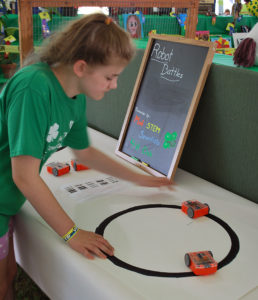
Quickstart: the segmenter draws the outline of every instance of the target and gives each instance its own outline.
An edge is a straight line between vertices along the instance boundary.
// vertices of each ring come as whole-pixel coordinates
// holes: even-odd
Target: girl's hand
[[[135,183],[142,186],[151,187],[163,187],[165,186],[172,190],[174,190],[174,188],[172,186],[173,183],[170,181],[165,177],[157,177],[146,175],[137,175],[134,180]]]
[[[73,237],[67,242],[71,248],[78,252],[82,254],[87,258],[90,259],[94,259],[94,255],[99,256],[97,257],[104,259],[108,257],[102,252],[104,252],[110,256],[114,255],[114,248],[110,245],[108,241],[104,239],[101,235],[96,234],[93,232],[91,232],[80,229],[79,230],[75,236]]]
[[[78,160],[91,168],[106,174],[125,180],[132,182],[136,184],[148,187],[159,187],[166,186],[173,191],[172,182],[165,177],[156,177],[148,175],[142,175],[136,172],[131,169],[126,167],[117,161],[112,159],[108,156],[102,152],[93,147],[89,147],[85,149],[79,150],[72,149],[74,153]]]

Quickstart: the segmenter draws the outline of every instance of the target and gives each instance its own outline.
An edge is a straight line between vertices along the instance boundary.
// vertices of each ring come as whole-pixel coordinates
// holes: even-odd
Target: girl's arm
[[[130,181],[139,185],[153,187],[169,186],[172,190],[171,183],[166,177],[156,177],[147,175],[143,175],[133,171],[112,159],[108,156],[93,147],[90,147],[82,150],[77,150],[73,149],[73,151],[79,161],[89,167],[102,172],[119,178],[125,180]]]
[[[40,160],[31,156],[18,156],[12,158],[12,173],[14,182],[20,190],[29,201],[35,209],[48,224],[55,230],[58,235],[63,236],[74,226],[74,223],[69,216],[65,212],[40,176],[39,173]],[[94,254],[102,258],[107,258],[102,252],[103,251],[109,255],[113,255],[113,247],[100,235],[95,234],[95,233],[82,230],[79,230],[75,236],[68,241],[70,247],[91,259],[95,257],[91,254]]]

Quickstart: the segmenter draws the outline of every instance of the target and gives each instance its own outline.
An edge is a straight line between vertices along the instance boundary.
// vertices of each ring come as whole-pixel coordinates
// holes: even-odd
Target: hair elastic
[[[105,19],[105,23],[106,25],[110,25],[110,22],[111,24],[113,20],[111,19],[113,18],[108,17]]]

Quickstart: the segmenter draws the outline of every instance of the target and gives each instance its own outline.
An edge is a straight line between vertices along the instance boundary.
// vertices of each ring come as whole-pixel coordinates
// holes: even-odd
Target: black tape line
[[[122,268],[135,272],[148,276],[165,277],[173,277],[178,278],[196,276],[193,272],[162,272],[140,268],[136,266],[127,263],[123,261],[115,256],[107,256],[110,261],[114,264]],[[240,249],[240,245],[238,237],[234,231],[233,231],[229,225],[219,218],[211,214],[206,215],[206,216],[220,225],[221,225],[228,234],[231,240],[231,247],[229,252],[223,260],[218,263],[218,270],[230,263],[237,255]],[[147,205],[143,205],[132,207],[114,214],[105,219],[96,229],[95,232],[100,235],[104,236],[104,232],[106,227],[115,219],[123,215],[137,210],[153,208],[164,208],[181,209],[181,206],[176,205],[154,204]]]

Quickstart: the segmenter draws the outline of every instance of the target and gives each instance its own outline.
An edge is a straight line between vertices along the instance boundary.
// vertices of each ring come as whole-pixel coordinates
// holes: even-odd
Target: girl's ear
[[[79,60],[75,62],[73,66],[73,70],[77,77],[78,76],[80,78],[84,75],[87,68],[87,63],[83,60]]]

